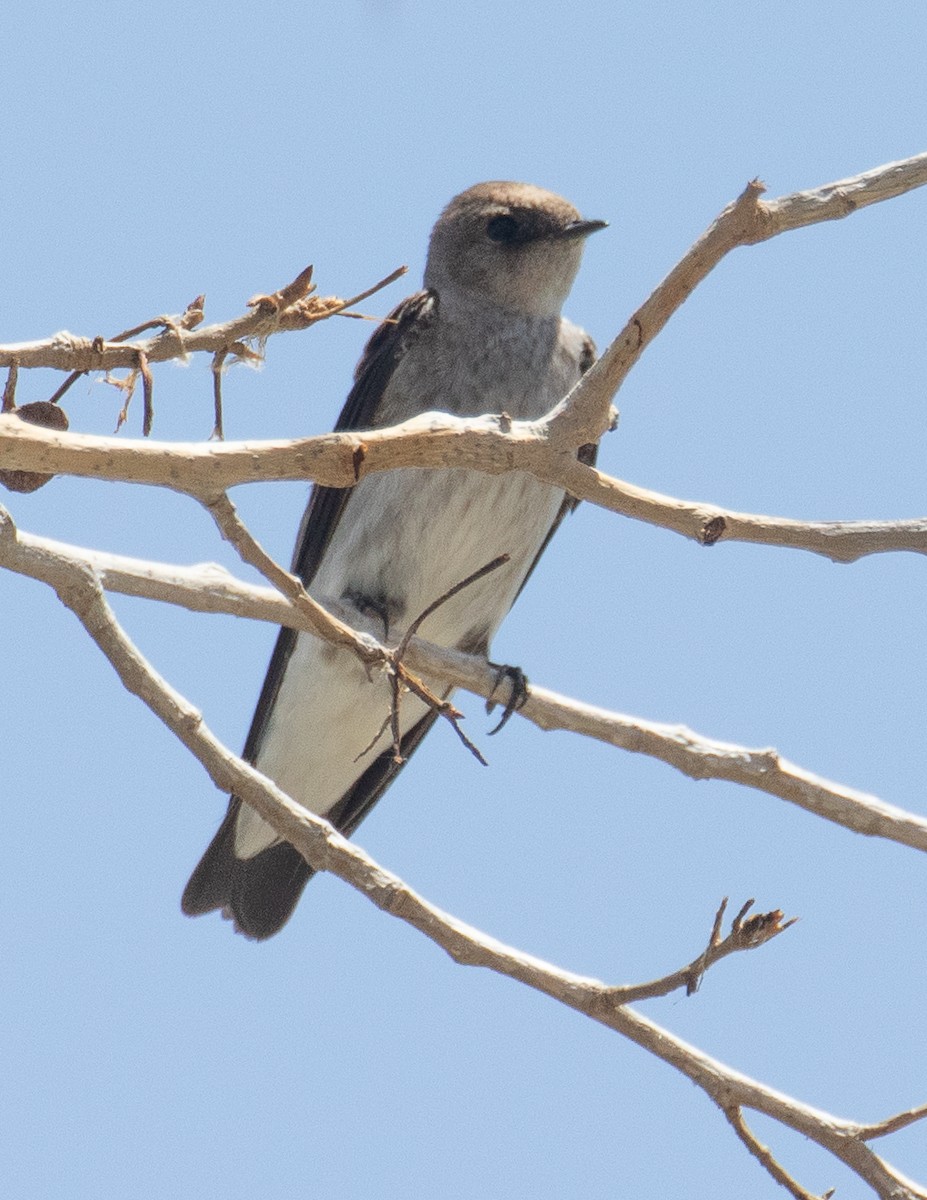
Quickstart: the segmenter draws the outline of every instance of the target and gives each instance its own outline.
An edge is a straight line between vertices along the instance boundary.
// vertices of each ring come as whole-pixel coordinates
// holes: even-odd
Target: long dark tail
[[[315,872],[289,842],[279,842],[251,858],[243,859],[235,854],[235,827],[242,802],[232,795],[225,818],[188,882],[181,900],[182,911],[192,917],[221,909],[224,916],[234,919],[236,930],[255,940],[264,940],[278,932],[290,917],[306,884]],[[393,780],[437,718],[439,713],[432,709],[401,739],[398,762],[392,747],[382,752],[335,805],[326,811],[325,816],[340,833],[347,837],[351,835]]]
[[[288,843],[281,842],[248,859],[237,858],[234,847],[235,824],[241,802],[233,795],[226,816],[191,877],[183,893],[181,906],[184,913],[193,916],[221,909],[224,915],[234,920],[237,931],[254,940],[264,940],[278,932],[289,919],[313,871],[295,848]]]

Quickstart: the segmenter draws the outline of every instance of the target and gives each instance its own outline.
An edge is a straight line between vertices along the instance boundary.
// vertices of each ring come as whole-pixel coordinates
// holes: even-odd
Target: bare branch
[[[533,685],[521,714],[544,729],[565,729],[601,740],[624,749],[658,758],[694,779],[715,779],[738,783],[774,795],[860,834],[885,838],[927,852],[927,819],[889,804],[872,795],[817,776],[780,756],[774,748],[756,749],[710,739],[681,726],[652,722],[573,701]]]
[[[325,486],[349,487],[370,473],[407,467],[463,467],[492,474],[519,469],[593,504],[677,532],[708,546],[719,541],[740,541],[807,550],[846,564],[869,554],[901,551],[927,553],[927,518],[889,522],[808,522],[728,511],[713,505],[682,501],[617,480],[550,447],[546,422],[513,422],[505,432],[495,417],[463,418],[430,412],[398,426],[362,433],[334,433],[289,441],[166,443],[90,436],[24,426],[11,415],[0,415],[0,458],[12,468],[49,475],[64,474],[170,487],[195,495],[208,495],[245,483],[310,479]]]
[[[607,509],[680,534],[706,546],[735,541],[808,551],[840,563],[851,563],[869,554],[904,551],[927,554],[927,517],[893,521],[853,521],[807,522],[788,518],[739,512],[725,509],[713,504],[683,500],[648,490],[608,476],[593,468],[573,460],[564,462],[557,482],[573,495]]]
[[[650,984],[616,987],[565,971],[499,942],[439,910],[226,749],[206,727],[200,714],[156,673],[120,627],[105,599],[103,587],[162,598],[204,611],[228,611],[305,629],[393,672],[395,740],[401,689],[407,685],[429,703],[452,708],[406,668],[405,659],[427,675],[491,698],[497,679],[488,663],[420,642],[415,636],[426,610],[391,651],[309,597],[299,580],[273,561],[242,524],[225,491],[235,483],[281,478],[316,480],[329,486],[350,487],[370,472],[405,467],[464,467],[493,474],[520,469],[577,497],[695,538],[704,545],[733,539],[805,549],[845,563],[870,553],[904,549],[927,553],[927,521],[809,523],[740,513],[674,500],[618,481],[575,461],[576,447],[599,438],[608,426],[612,399],[631,367],[685,299],[729,251],[814,222],[830,220],[927,183],[927,154],[812,190],[766,202],[756,180],[717,219],[645,302],[574,391],[542,421],[514,423],[491,417],[465,422],[430,413],[395,429],[275,443],[164,447],[31,429],[9,415],[0,417],[0,457],[9,480],[17,471],[41,480],[56,472],[148,483],[185,491],[208,507],[224,537],[280,591],[247,587],[216,568],[174,568],[76,550],[18,533],[0,509],[0,563],[50,583],[111,661],[125,686],[145,702],[202,763],[218,787],[242,797],[317,869],[332,871],[384,910],[420,930],[460,964],[486,967],[532,987],[623,1035],[686,1075],[717,1103],[748,1150],[799,1200],[813,1200],[748,1129],[742,1110],[758,1111],[805,1135],[837,1157],[886,1200],[927,1200],[927,1192],[876,1155],[867,1143],[927,1117],[927,1104],[864,1126],[821,1112],[730,1069],[627,1007],[627,1002],[683,988],[695,992],[705,971],[723,956],[763,944],[788,927],[779,910],[750,916],[745,904],[722,937],[725,903],[719,909],[705,950],[686,967]],[[769,792],[852,829],[927,851],[927,821],[786,763],[775,750],[754,750],[701,738],[687,729],[634,720],[532,688],[521,713],[544,728],[568,728],[665,761],[694,778],[722,778]],[[196,332],[193,305],[181,320],[161,318],[126,331],[117,339],[78,340],[69,335],[0,349],[0,363],[10,367],[2,410],[13,411],[17,367],[52,366],[73,372],[55,398],[82,372],[125,367],[143,379],[146,435],[151,426],[152,363],[203,349],[215,355],[216,433],[221,436],[221,369],[227,354],[254,355],[245,342],[342,313],[375,289],[347,301],[312,297],[311,269],[283,289],[254,298],[250,315]],[[132,340],[156,324],[163,332],[143,342]]]
[[[757,948],[779,935],[795,923],[796,918],[784,922],[781,909],[744,918],[755,901],[750,900],[743,906],[732,924],[729,934],[722,938],[721,925],[727,902],[726,897],[717,911],[707,946],[690,964],[649,983],[620,986],[610,990],[610,998],[619,1005],[667,995],[683,987],[690,996],[697,991],[707,970],[717,962],[731,954]]]
[[[846,216],[864,206],[883,201],[927,184],[927,152],[899,162],[889,163],[859,175],[769,201],[760,200],[765,187],[758,179],[749,183],[741,195],[724,210],[628,321],[625,327],[554,412],[550,426],[551,443],[564,450],[598,440],[609,427],[611,402],[633,365],[692,292],[733,248],[756,243],[801,226]]]
[[[59,439],[23,426],[12,414],[0,415],[0,457],[5,464],[22,469],[163,486],[207,498],[242,483],[312,480],[325,486],[350,487],[370,473],[410,466],[438,467],[464,466],[496,475],[512,469],[532,470],[530,459],[545,456],[530,447],[543,447],[543,428],[530,422],[513,422],[511,434],[501,434],[496,417],[457,418],[431,412],[394,427],[374,431],[333,433],[295,440],[173,443],[104,437],[82,434]]]
[[[900,1175],[855,1134],[858,1126],[800,1103],[725,1066],[614,999],[614,990],[593,979],[572,974],[503,944],[436,908],[336,832],[327,822],[299,806],[253,768],[230,753],[207,728],[201,714],[160,677],[125,634],[108,605],[96,575],[84,566],[71,565],[54,588],[64,604],[72,610],[110,661],[126,688],[143,700],[200,761],[220,789],[233,792],[258,812],[318,870],[328,870],[350,884],[383,910],[404,920],[440,946],[458,963],[486,967],[544,993],[630,1039],[690,1078],[726,1112],[746,1107],[762,1112],[807,1136],[839,1158],[886,1200],[927,1200],[927,1192]],[[0,527],[0,541],[11,541],[10,527]]]
[[[389,653],[371,636],[358,633],[329,613],[307,593],[299,577],[284,570],[260,545],[240,519],[234,505],[224,492],[211,498],[202,500],[203,505],[215,521],[222,537],[234,547],[244,561],[252,566],[267,578],[279,592],[288,598],[305,620],[307,630],[335,645],[351,649],[362,662],[368,665],[387,666]]]
[[[154,325],[164,325],[163,331],[153,338],[140,342],[84,338],[64,331],[42,340],[0,346],[0,366],[16,364],[21,368],[52,368],[82,373],[136,367],[140,350],[145,354],[149,363],[156,363],[200,352],[214,353],[242,340],[265,338],[275,333],[302,330],[319,321],[329,318],[387,286],[407,271],[401,266],[370,288],[347,300],[336,297],[307,299],[304,289],[306,270],[293,282],[270,297],[256,297],[253,311],[226,322],[189,331],[184,324],[185,318],[194,311],[195,301],[181,318],[156,318],[120,335],[124,339]],[[262,300],[284,298],[292,293],[296,298],[288,307],[282,308]]]
[[[922,1104],[904,1112],[892,1115],[880,1122],[859,1126],[856,1131],[856,1136],[865,1141],[871,1140],[897,1132],[913,1124],[927,1119],[927,1104]]]
[[[0,453],[17,469],[48,474],[71,473],[181,487],[190,492],[210,494],[253,479],[310,478],[329,486],[349,486],[368,472],[406,466],[464,466],[494,474],[506,469],[523,469],[581,499],[669,528],[709,545],[722,539],[802,548],[846,563],[868,553],[903,549],[927,551],[927,521],[810,523],[727,511],[717,507],[678,501],[622,483],[576,461],[573,452],[579,445],[598,439],[610,425],[612,399],[630,368],[684,300],[730,250],[814,222],[834,219],[927,183],[927,153],[853,177],[770,201],[761,201],[762,185],[755,181],[714,222],[638,311],[565,400],[544,421],[501,427],[498,421],[463,422],[430,417],[427,436],[420,440],[421,421],[367,435],[335,435],[292,443],[291,452],[279,444],[227,446],[225,456],[203,455],[202,447],[174,446],[184,465],[174,461],[165,472],[154,459],[138,462],[136,446],[122,442],[123,457],[106,439],[86,439],[79,448],[54,439],[32,444],[0,420]],[[46,342],[0,347],[0,364],[69,366],[79,371],[137,365],[139,349],[150,363],[194,350],[224,351],[241,338],[265,337],[281,328],[300,327],[343,310],[398,277],[399,271],[349,301],[307,300],[309,270],[271,297],[257,297],[252,315],[182,336],[175,323],[154,340],[120,348],[99,339],[78,343],[69,333]]]
[[[824,221],[841,219],[869,205],[889,200],[927,184],[927,152],[906,159],[882,165],[866,172],[815,188],[762,202],[760,219],[764,228],[758,231],[756,240],[761,241],[778,234]]]
[[[761,1144],[746,1124],[739,1106],[723,1107],[723,1112],[740,1140],[776,1182],[783,1186],[797,1200],[828,1200],[833,1194],[832,1190],[824,1193],[823,1196],[815,1196],[800,1185],[777,1161],[767,1146]]]
[[[782,758],[774,749],[753,749],[704,737],[683,726],[650,722],[578,701],[533,684],[519,713],[544,730],[562,730],[586,736],[629,751],[657,758],[692,778],[723,780],[767,792],[848,829],[927,851],[927,819],[887,803],[877,797],[818,776]],[[391,651],[366,634],[356,634],[350,627],[358,614],[327,599],[324,607],[307,596],[294,605],[278,591],[242,583],[215,563],[183,568],[85,549],[18,531],[7,513],[0,507],[0,565],[55,586],[69,569],[92,569],[107,590],[179,605],[192,611],[222,613],[266,621],[307,631],[350,649],[375,665],[388,662]],[[431,645],[416,638],[410,643],[405,659],[416,671],[489,699],[497,688],[497,672],[482,658]],[[237,537],[235,519],[220,513],[224,536]],[[267,557],[292,595],[294,578]],[[246,560],[255,564],[265,552],[258,547],[245,553]]]

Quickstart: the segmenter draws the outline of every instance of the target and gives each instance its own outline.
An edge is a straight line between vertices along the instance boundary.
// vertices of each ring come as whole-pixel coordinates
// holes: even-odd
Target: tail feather
[[[196,916],[220,909],[224,916],[234,920],[237,931],[254,940],[264,940],[278,932],[288,920],[306,884],[315,872],[297,850],[287,842],[278,842],[250,858],[242,859],[235,852],[235,828],[242,801],[233,795],[225,817],[182,893],[181,908],[186,915]],[[391,747],[379,754],[342,797],[323,814],[341,834],[349,837],[388,787],[439,715],[433,708],[401,738],[399,757]],[[452,693],[446,689],[444,699]]]
[[[235,824],[241,801],[233,796],[226,816],[187,884],[181,900],[182,911],[190,917],[221,909],[224,915],[234,920],[237,931],[254,940],[263,940],[277,933],[290,917],[301,894],[313,871],[299,852],[288,843],[279,842],[249,859],[237,858],[234,847]]]

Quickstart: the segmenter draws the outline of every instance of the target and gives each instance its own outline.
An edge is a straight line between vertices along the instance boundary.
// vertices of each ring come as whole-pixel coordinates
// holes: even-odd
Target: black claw
[[[514,712],[521,708],[528,699],[529,687],[527,678],[521,669],[513,666],[490,663],[491,667],[495,669],[496,673],[492,695],[486,702],[486,712],[491,713],[496,707],[493,697],[503,679],[507,679],[509,683],[509,694],[505,704],[501,719],[495,727],[489,731],[489,736],[496,734],[504,727]]]

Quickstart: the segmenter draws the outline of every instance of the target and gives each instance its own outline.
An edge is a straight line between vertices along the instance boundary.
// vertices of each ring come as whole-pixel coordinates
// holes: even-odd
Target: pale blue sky
[[[430,225],[451,194],[483,178],[521,178],[559,191],[611,228],[591,241],[567,311],[604,345],[709,221],[755,175],[781,195],[927,149],[923,64],[927,11],[921,4],[678,5],[376,2],[302,5],[40,3],[5,13],[0,101],[4,343],[68,330],[109,334],[207,293],[207,320],[224,320],[313,261],[321,292],[353,293],[405,261],[411,276],[366,306],[380,314],[418,284]],[[120,683],[70,615],[38,583],[0,577],[0,682],[5,696],[0,948],[0,1191],[17,1200],[327,1196],[343,1198],[780,1197],[701,1094],[630,1044],[512,983],[462,968],[334,879],[315,880],[285,932],[257,947],[216,919],[183,919],[178,895],[226,804],[202,771]],[[854,836],[772,798],[720,783],[694,784],[659,764],[515,721],[495,740],[478,701],[464,698],[469,730],[491,761],[483,770],[438,728],[359,834],[361,844],[435,903],[525,950],[614,983],[649,979],[695,956],[723,894],[802,917],[783,939],[713,970],[698,995],[643,1006],[655,1020],[742,1070],[842,1116],[869,1120],[926,1100],[924,863],[915,852]],[[924,813],[925,561],[909,553],[841,567],[800,553],[723,544],[709,551],[585,505],[564,527],[497,640],[494,653],[541,683],[597,704],[779,751],[809,769]],[[925,513],[925,192],[731,255],[652,346],[618,398],[622,425],[602,447],[602,468],[643,486],[736,508],[818,519],[912,517]],[[142,648],[233,748],[241,746],[275,633],[272,628],[117,599],[113,605]],[[24,530],[162,561],[236,563],[192,504],[159,492],[60,479],[33,496],[0,495]],[[284,437],[330,429],[370,327],[336,321],[271,341],[263,371],[232,370],[225,386],[228,437]],[[156,437],[192,439],[211,430],[211,381],[206,360],[156,370]],[[240,488],[235,500],[269,549],[288,559],[306,488]],[[869,1194],[815,1148],[758,1120],[755,1127],[812,1191],[836,1185],[841,1200]],[[66,403],[74,428],[109,433],[120,403],[100,382],[80,382]],[[927,1179],[927,1128],[886,1140],[878,1149],[912,1176]],[[47,397],[56,381],[22,376],[21,400]],[[139,406],[124,435],[139,436]]]

